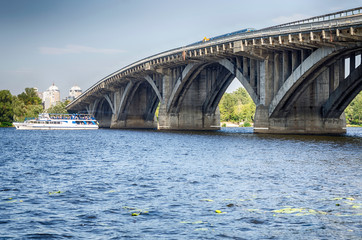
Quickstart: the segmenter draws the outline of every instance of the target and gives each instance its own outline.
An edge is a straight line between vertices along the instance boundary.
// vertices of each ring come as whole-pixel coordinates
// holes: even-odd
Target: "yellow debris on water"
[[[322,211],[312,210],[314,209],[298,208],[282,208],[284,209],[275,210],[271,211],[275,213],[290,214],[294,214],[294,212],[296,216],[310,215],[314,215],[319,214],[326,215],[327,213]]]
[[[214,201],[210,199],[202,199],[199,201],[212,202]]]
[[[223,212],[220,210],[215,210],[215,213],[220,214],[226,214],[228,212]]]
[[[60,191],[49,192],[49,195],[59,194],[63,193],[63,192],[59,190]]]
[[[140,215],[147,214],[150,212],[145,210],[144,210],[136,208],[137,207],[132,207],[124,206],[121,208],[128,210],[128,212],[130,212],[132,216],[136,216]]]
[[[355,198],[351,197],[338,197],[331,199],[334,200],[345,200],[343,199],[351,201],[355,201]]]

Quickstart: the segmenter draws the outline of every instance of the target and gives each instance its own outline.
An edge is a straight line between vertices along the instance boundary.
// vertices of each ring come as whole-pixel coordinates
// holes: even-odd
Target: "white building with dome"
[[[82,92],[81,88],[78,86],[76,85],[72,87],[69,92],[69,97],[73,97],[73,99],[77,98]]]
[[[81,95],[82,91],[80,87],[76,85],[74,85],[69,91],[69,93],[68,98],[67,96],[65,100],[73,101],[76,98],[80,95]]]
[[[42,97],[44,108],[45,110],[51,107],[56,105],[59,101],[60,103],[60,92],[57,86],[54,85],[54,82],[53,85],[48,88],[43,94],[43,99]]]

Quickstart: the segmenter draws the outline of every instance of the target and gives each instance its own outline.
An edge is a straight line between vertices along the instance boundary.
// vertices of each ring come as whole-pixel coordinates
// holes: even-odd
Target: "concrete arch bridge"
[[[347,106],[362,89],[362,69],[361,65],[362,39],[362,8],[357,8],[253,31],[248,30],[232,33],[157,54],[134,63],[119,70],[100,80],[67,106],[70,112],[86,111],[95,115],[101,127],[114,128],[155,128],[173,130],[214,130],[220,128],[220,114],[218,108],[218,103],[229,85],[236,77],[248,92],[256,105],[254,132],[260,133],[333,134],[346,133],[344,110]],[[155,110],[160,103],[159,120],[155,119]]]

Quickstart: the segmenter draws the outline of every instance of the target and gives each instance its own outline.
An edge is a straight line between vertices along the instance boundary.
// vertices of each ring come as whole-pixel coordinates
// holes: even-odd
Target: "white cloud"
[[[282,24],[291,22],[305,19],[312,17],[307,15],[301,14],[297,14],[299,13],[289,16],[280,16],[276,18],[272,19],[272,21],[276,24]]]
[[[109,54],[113,54],[125,52],[123,50],[113,49],[109,49],[95,48],[86,46],[78,45],[67,45],[63,48],[43,47],[39,48],[41,53],[43,54],[52,55],[74,54],[75,53],[94,53]]]

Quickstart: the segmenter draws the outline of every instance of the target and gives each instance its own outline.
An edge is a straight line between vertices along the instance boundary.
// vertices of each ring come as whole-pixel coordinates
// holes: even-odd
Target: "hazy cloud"
[[[282,24],[287,23],[304,19],[306,19],[312,17],[307,15],[301,14],[300,14],[296,13],[298,14],[294,14],[290,16],[280,16],[276,18],[272,19],[272,21],[276,24]]]
[[[63,48],[43,47],[39,48],[41,53],[43,54],[52,55],[74,54],[75,52],[76,54],[83,53],[91,53],[110,54],[115,54],[124,52],[123,50],[113,49],[99,48],[95,48],[86,46],[78,45],[67,45]]]

